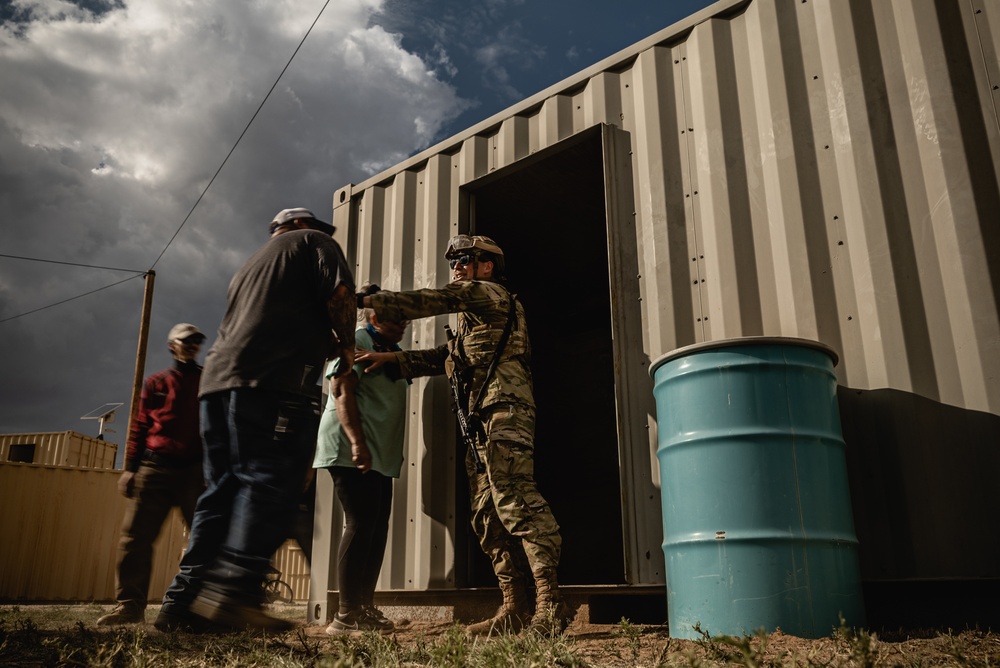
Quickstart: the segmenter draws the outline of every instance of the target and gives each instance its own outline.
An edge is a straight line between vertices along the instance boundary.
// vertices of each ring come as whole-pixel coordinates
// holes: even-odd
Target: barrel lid
[[[826,353],[832,360],[835,367],[839,361],[839,355],[833,348],[826,344],[812,340],[793,337],[767,336],[750,336],[746,337],[701,342],[685,346],[666,353],[655,359],[650,366],[649,373],[652,378],[658,367],[672,360],[694,353],[721,348],[743,346],[782,345],[807,347]]]

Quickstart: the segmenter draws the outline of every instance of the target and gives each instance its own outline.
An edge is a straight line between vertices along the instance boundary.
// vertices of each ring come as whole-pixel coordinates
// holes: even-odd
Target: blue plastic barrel
[[[828,637],[843,618],[850,627],[865,625],[857,552],[836,391],[836,352],[821,343],[800,339],[777,337],[750,337],[687,346],[658,358],[650,368],[656,401],[669,627],[672,637],[700,639],[696,626],[712,635],[748,635],[762,629],[808,638]]]

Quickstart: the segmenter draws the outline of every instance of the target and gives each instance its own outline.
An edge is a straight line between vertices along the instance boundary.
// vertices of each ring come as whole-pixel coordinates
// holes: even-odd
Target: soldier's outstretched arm
[[[371,363],[365,369],[366,374],[386,364],[398,364],[400,376],[404,378],[412,378],[442,374],[445,370],[444,362],[448,355],[448,348],[446,344],[436,348],[412,351],[408,350],[396,352],[376,352],[364,350],[359,350],[355,361]]]
[[[399,292],[385,291],[365,296],[357,303],[361,306],[373,308],[380,319],[398,321],[404,319],[413,320],[426,317],[451,313],[488,311],[495,308],[494,299],[486,283],[480,281],[460,280],[437,289],[429,288]]]
[[[388,363],[397,363],[396,356],[391,352],[379,352],[359,349],[356,358],[356,362],[368,362],[369,364],[365,368],[365,373],[371,372]]]

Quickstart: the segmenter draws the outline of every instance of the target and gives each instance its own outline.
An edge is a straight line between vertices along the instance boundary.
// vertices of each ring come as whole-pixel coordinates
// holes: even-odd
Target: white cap
[[[277,227],[288,222],[298,219],[306,219],[310,221],[313,227],[332,236],[336,229],[331,225],[316,218],[314,214],[309,209],[301,208],[295,208],[285,209],[279,212],[274,218],[269,225],[269,230],[272,234]]]
[[[186,323],[179,323],[172,327],[168,335],[168,343],[170,342],[184,340],[192,336],[199,335],[203,340],[207,338],[199,329],[192,324]]]

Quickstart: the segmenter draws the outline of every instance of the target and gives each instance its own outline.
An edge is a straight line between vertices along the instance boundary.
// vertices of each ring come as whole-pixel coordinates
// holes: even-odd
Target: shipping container
[[[563,530],[562,583],[572,586],[606,586],[621,592],[665,582],[655,415],[649,365],[661,355],[690,344],[751,336],[794,337],[817,341],[840,353],[836,370],[854,513],[870,620],[882,592],[911,593],[919,583],[941,583],[942,596],[993,589],[1000,580],[1000,500],[990,479],[1000,467],[1000,85],[1000,3],[973,0],[723,0],[361,183],[340,187],[333,194],[333,220],[359,283],[371,280],[392,291],[445,285],[451,277],[442,251],[454,233],[488,234],[504,249],[510,283],[526,308],[532,342],[538,419],[535,475]],[[447,384],[436,378],[415,380],[410,390],[405,472],[396,483],[390,540],[379,586],[383,592],[470,591],[496,583],[467,526],[467,494]],[[415,321],[402,346],[417,349],[444,343],[447,316]],[[338,527],[333,501],[317,499],[317,550],[335,553]],[[333,571],[326,562],[314,571],[310,615],[321,616],[335,590]],[[904,614],[903,605],[874,615],[876,620]]]
[[[110,603],[115,597],[117,549],[127,501],[117,490],[118,470],[0,462],[0,554],[0,601],[11,602],[97,601]],[[169,514],[154,545],[149,594],[150,604],[158,604],[175,575],[187,544],[188,534],[179,510],[174,509]],[[290,540],[279,549],[272,561],[282,580],[290,585],[295,601],[305,601],[308,597],[308,563],[299,547]]]
[[[46,465],[104,469],[113,469],[119,445],[73,431],[0,435],[0,462],[34,463]]]

